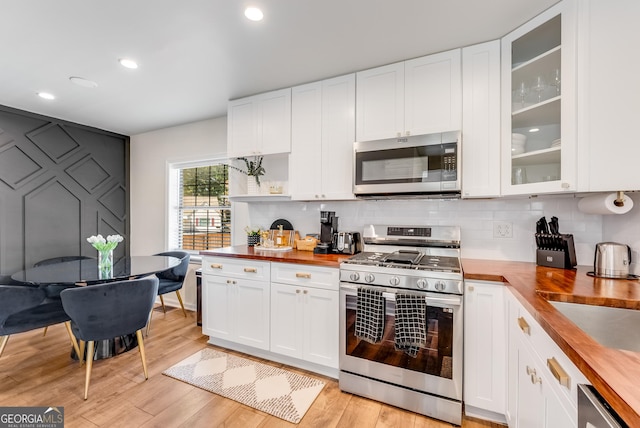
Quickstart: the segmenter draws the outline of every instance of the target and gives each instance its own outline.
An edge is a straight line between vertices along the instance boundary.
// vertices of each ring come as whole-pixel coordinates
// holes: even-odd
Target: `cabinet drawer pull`
[[[257,273],[257,268],[249,267],[245,267],[244,270],[244,272],[251,273]]]
[[[529,325],[523,317],[519,317],[518,320],[518,324],[520,328],[525,334],[530,335],[530,329]]]
[[[222,264],[212,264],[209,266],[213,269],[222,269]]]
[[[542,383],[542,381],[541,377],[538,377],[535,368],[532,368],[527,365],[526,368],[526,372],[530,377],[531,383],[535,385],[537,383]]]
[[[547,360],[547,365],[552,374],[561,385],[566,387],[566,388],[570,389],[570,377],[557,361],[554,357]]]
[[[297,278],[305,278],[309,279],[311,278],[311,274],[309,273],[307,273],[297,272],[296,275]]]

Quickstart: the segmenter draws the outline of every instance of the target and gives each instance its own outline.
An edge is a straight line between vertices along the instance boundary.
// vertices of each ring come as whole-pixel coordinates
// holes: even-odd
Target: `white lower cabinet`
[[[465,413],[471,416],[505,422],[506,367],[506,321],[504,295],[506,286],[499,282],[465,281],[464,304],[464,341],[464,393]]]
[[[339,282],[337,269],[296,264],[274,263],[272,267],[271,300],[271,351],[280,354],[337,369],[338,363]]]
[[[204,257],[203,262],[202,289],[202,311],[203,333],[215,338],[221,339],[260,349],[269,350],[270,278],[270,263],[246,259]]]
[[[210,336],[212,343],[330,376],[337,377],[338,368],[339,328],[339,269],[298,264],[258,261],[250,259],[204,256],[202,263],[202,318],[203,334]]]
[[[506,416],[509,427],[527,428],[577,427],[577,384],[588,382],[584,376],[512,294],[508,291],[507,296],[508,305],[507,325],[508,333],[508,387]]]

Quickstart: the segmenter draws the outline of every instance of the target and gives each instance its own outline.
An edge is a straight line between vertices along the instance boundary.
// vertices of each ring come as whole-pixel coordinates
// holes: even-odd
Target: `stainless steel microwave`
[[[458,197],[461,189],[460,170],[460,132],[449,132],[440,134],[431,134],[394,139],[360,142],[354,143],[354,194],[359,197],[427,196]]]

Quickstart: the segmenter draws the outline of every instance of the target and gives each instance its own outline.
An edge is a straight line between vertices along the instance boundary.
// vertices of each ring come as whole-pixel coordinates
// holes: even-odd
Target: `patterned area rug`
[[[200,388],[220,395],[293,423],[299,423],[302,418],[325,385],[323,381],[264,364],[211,349],[205,348],[164,371],[163,374],[185,382]]]

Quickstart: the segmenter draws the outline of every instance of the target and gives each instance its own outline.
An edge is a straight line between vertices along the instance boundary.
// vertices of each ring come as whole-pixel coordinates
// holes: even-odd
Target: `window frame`
[[[167,162],[167,180],[166,187],[167,191],[166,210],[166,238],[165,247],[169,250],[179,250],[186,251],[191,254],[191,261],[199,261],[201,257],[198,250],[185,250],[178,248],[179,236],[178,218],[180,197],[178,184],[180,179],[180,171],[184,169],[209,166],[219,164],[229,165],[230,161],[228,157],[219,157],[195,160],[189,161],[181,161]],[[228,208],[231,212],[231,226],[230,228],[231,242],[234,243],[234,213],[233,203],[230,199],[230,204]]]

